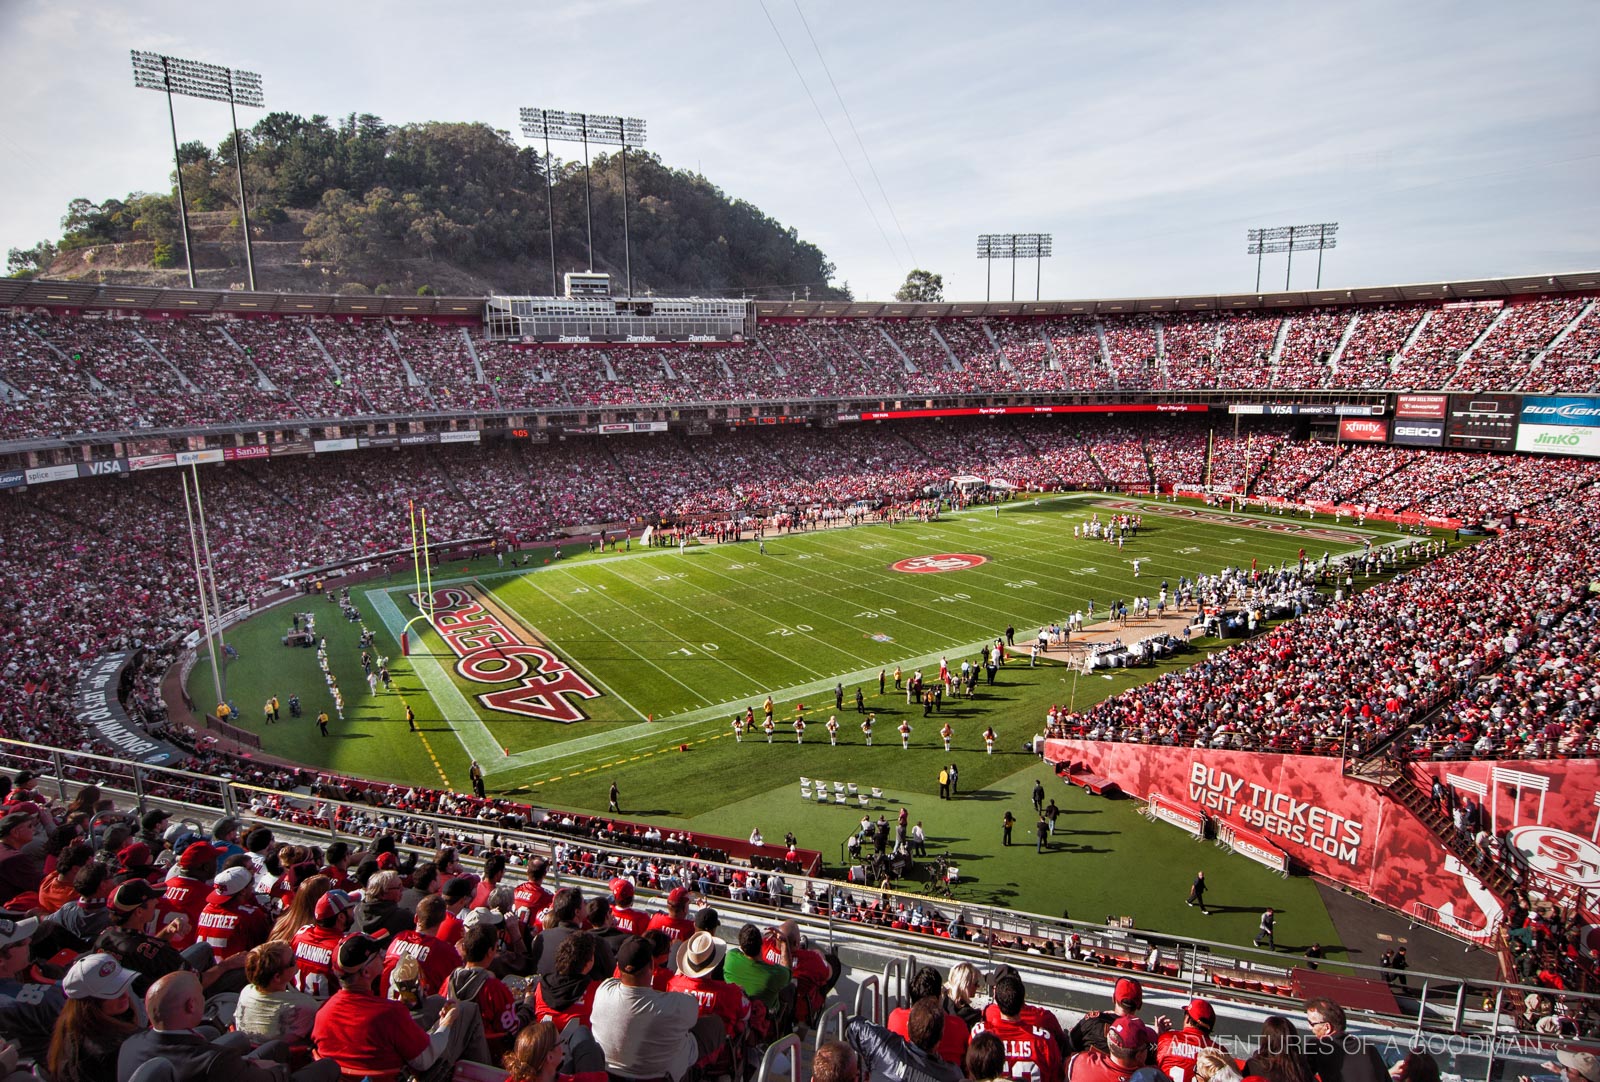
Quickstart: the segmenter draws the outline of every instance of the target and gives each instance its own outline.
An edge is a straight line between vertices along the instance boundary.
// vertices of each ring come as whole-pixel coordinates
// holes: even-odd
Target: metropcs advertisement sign
[[[1524,396],[1522,404],[1516,446],[1519,451],[1592,457],[1600,457],[1600,397],[1570,396]]]

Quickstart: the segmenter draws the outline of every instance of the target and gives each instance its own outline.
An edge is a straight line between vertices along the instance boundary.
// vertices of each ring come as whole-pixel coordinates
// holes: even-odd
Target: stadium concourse
[[[785,1031],[814,1032],[826,1006],[870,982],[775,918],[717,927],[706,901],[726,898],[730,913],[775,903],[794,918],[925,937],[944,972],[914,975],[903,1029],[918,1047],[858,1020],[848,1042],[883,1075],[896,1056],[935,1077],[1123,1078],[1142,1063],[1201,1079],[1174,1046],[1204,1044],[1215,1008],[1194,1000],[1169,1039],[1137,1022],[1144,994],[1099,969],[1141,970],[1172,999],[1181,987],[1160,961],[1098,951],[1071,936],[814,883],[786,903],[783,876],[723,862],[703,846],[510,800],[326,776],[220,753],[166,722],[157,688],[197,625],[186,520],[169,473],[126,469],[135,459],[204,454],[209,546],[225,608],[255,607],[309,567],[368,559],[406,535],[408,501],[426,504],[434,537],[534,545],[570,527],[671,522],[693,535],[762,520],[908,505],[963,474],[1031,491],[1228,489],[1260,499],[1501,528],[1489,538],[1053,724],[1052,756],[1070,776],[1133,747],[1147,767],[1168,752],[1306,764],[1324,780],[1361,768],[1394,816],[1410,815],[1504,912],[1491,931],[1521,985],[1488,1021],[1564,1038],[1596,1033],[1588,895],[1520,856],[1517,820],[1484,811],[1485,795],[1515,775],[1516,803],[1541,777],[1569,826],[1579,821],[1552,773],[1593,762],[1600,743],[1595,460],[1350,442],[1295,418],[1138,413],[567,438],[544,444],[481,441],[474,417],[645,404],[800,400],[965,396],[1248,392],[1256,402],[1403,391],[1579,392],[1600,382],[1600,320],[1589,295],[1516,298],[1502,306],[1413,301],[1271,312],[1061,315],[1029,320],[767,320],[753,341],[717,349],[532,349],[476,339],[464,323],[361,319],[111,318],[102,310],[13,308],[0,326],[0,449],[22,482],[0,502],[4,735],[45,749],[11,746],[0,837],[0,1034],[56,1081],[128,1076],[152,1047],[233,1064],[245,1050],[307,1078],[447,1077],[455,1063],[505,1059],[515,1079],[571,1074],[637,1079],[737,1076]],[[179,747],[185,771],[259,786],[208,829],[173,828],[158,816],[236,794],[109,760],[48,756],[105,749],[72,695],[97,658],[134,650],[130,680],[113,693],[145,731]],[[1382,1068],[1333,1055],[1344,1011],[1313,997],[1297,1030],[1312,1062],[1250,1060],[1264,1023],[1262,978],[1193,971],[1214,986],[1237,1038],[1222,1072],[1354,1082]],[[1267,609],[1329,582],[1313,562],[1266,578],[1237,568],[1202,586]],[[1051,1009],[1028,995],[1067,974],[1110,1010]],[[352,422],[380,417],[389,451],[358,450]],[[605,883],[598,898],[542,890],[545,875]],[[234,1033],[218,1038],[199,1026],[235,992]],[[817,1078],[853,1078],[846,1051],[816,1057]],[[633,892],[661,892],[665,908],[647,921],[630,910]],[[426,449],[405,449],[403,433],[435,436]],[[959,958],[1018,969],[981,975]],[[55,802],[37,777],[61,769]],[[1594,1082],[1594,1060],[1561,1060]],[[354,841],[317,848],[328,829]]]

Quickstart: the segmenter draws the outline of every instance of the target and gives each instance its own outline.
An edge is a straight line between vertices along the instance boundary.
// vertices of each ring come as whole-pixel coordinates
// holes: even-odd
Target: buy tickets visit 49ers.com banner
[[[1470,939],[1488,939],[1504,912],[1499,900],[1413,815],[1380,788],[1341,775],[1339,760],[1333,758],[1071,740],[1047,740],[1044,757],[1052,763],[1079,764],[1142,800],[1154,793],[1230,826],[1264,837],[1310,871],[1370,895],[1376,901]],[[1600,827],[1594,798],[1600,781],[1600,762],[1575,760],[1420,764],[1424,770],[1484,804],[1496,833],[1511,828],[1514,843],[1537,873],[1584,890],[1600,890],[1600,847],[1589,834]]]

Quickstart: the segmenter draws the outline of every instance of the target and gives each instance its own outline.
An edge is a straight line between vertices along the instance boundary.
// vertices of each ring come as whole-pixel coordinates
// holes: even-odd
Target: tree
[[[26,278],[40,274],[46,271],[56,256],[56,245],[46,239],[27,249],[13,248],[7,252],[7,273],[15,277]]]
[[[918,268],[909,272],[904,283],[895,294],[895,300],[903,302],[943,302],[943,282],[942,275]]]

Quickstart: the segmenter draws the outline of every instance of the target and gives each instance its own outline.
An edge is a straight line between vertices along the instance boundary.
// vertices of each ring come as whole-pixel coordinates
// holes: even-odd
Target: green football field
[[[1194,652],[1161,666],[1081,676],[1058,660],[1029,664],[1025,647],[1042,625],[1095,605],[1095,624],[1112,601],[1157,595],[1162,582],[1258,561],[1261,566],[1358,550],[1363,536],[1381,543],[1400,535],[1275,516],[1221,515],[1183,503],[1081,494],[945,515],[938,523],[866,527],[767,537],[764,555],[754,542],[566,555],[552,563],[541,549],[524,568],[490,559],[437,566],[431,581],[435,629],[411,623],[411,657],[400,656],[399,634],[418,613],[411,575],[354,587],[351,597],[390,663],[395,688],[369,693],[360,661],[359,629],[325,598],[303,598],[232,630],[226,694],[268,752],[341,772],[466,790],[468,763],[480,761],[490,790],[550,806],[603,812],[613,780],[628,816],[742,837],[756,826],[771,840],[791,830],[834,863],[862,808],[801,800],[801,776],[883,790],[870,812],[895,815],[903,803],[970,878],[970,897],[1040,911],[1102,916],[1142,905],[1140,926],[1172,926],[1191,919],[1181,900],[1198,858],[1217,866],[1217,881],[1250,885],[1262,897],[1303,888],[1308,941],[1334,938],[1310,884],[1286,886],[1264,870],[1143,820],[1129,803],[1090,798],[1053,780],[1025,748],[1052,703],[1083,705],[1196,660]],[[956,670],[1009,626],[1020,649],[971,700],[950,700],[930,719],[893,688],[894,670],[936,677],[942,657]],[[1007,808],[1031,825],[1030,789],[1038,776],[1063,808],[1061,845],[1049,854],[1000,846],[1000,820]],[[331,702],[314,651],[279,644],[294,611],[312,611],[346,703],[322,738],[311,719]],[[1137,506],[1145,524],[1123,547],[1073,537],[1073,526]],[[758,730],[736,744],[730,719],[752,708],[758,727],[770,694],[779,731],[770,745]],[[1236,935],[1224,913],[1197,930],[1215,938],[1249,938],[1256,899],[1241,904]],[[305,705],[305,717],[264,725],[263,702],[295,693]],[[960,764],[962,800],[937,800],[937,771],[952,759]],[[190,682],[196,703],[212,700],[210,667],[202,660]],[[1137,861],[1147,878],[1135,890],[1127,877],[1130,852],[1148,850],[1157,859]],[[874,746],[866,746],[855,699],[876,716]],[[956,732],[953,752],[944,753],[937,730],[947,720]],[[980,734],[991,725],[999,735],[996,755],[985,755]],[[809,725],[799,746],[791,726],[799,703]],[[831,747],[823,724],[834,713],[840,721],[839,745]],[[1282,916],[1280,941],[1294,942],[1295,913]],[[914,728],[910,750],[902,750],[897,728],[904,719]],[[420,733],[406,730],[405,705],[415,711]]]

